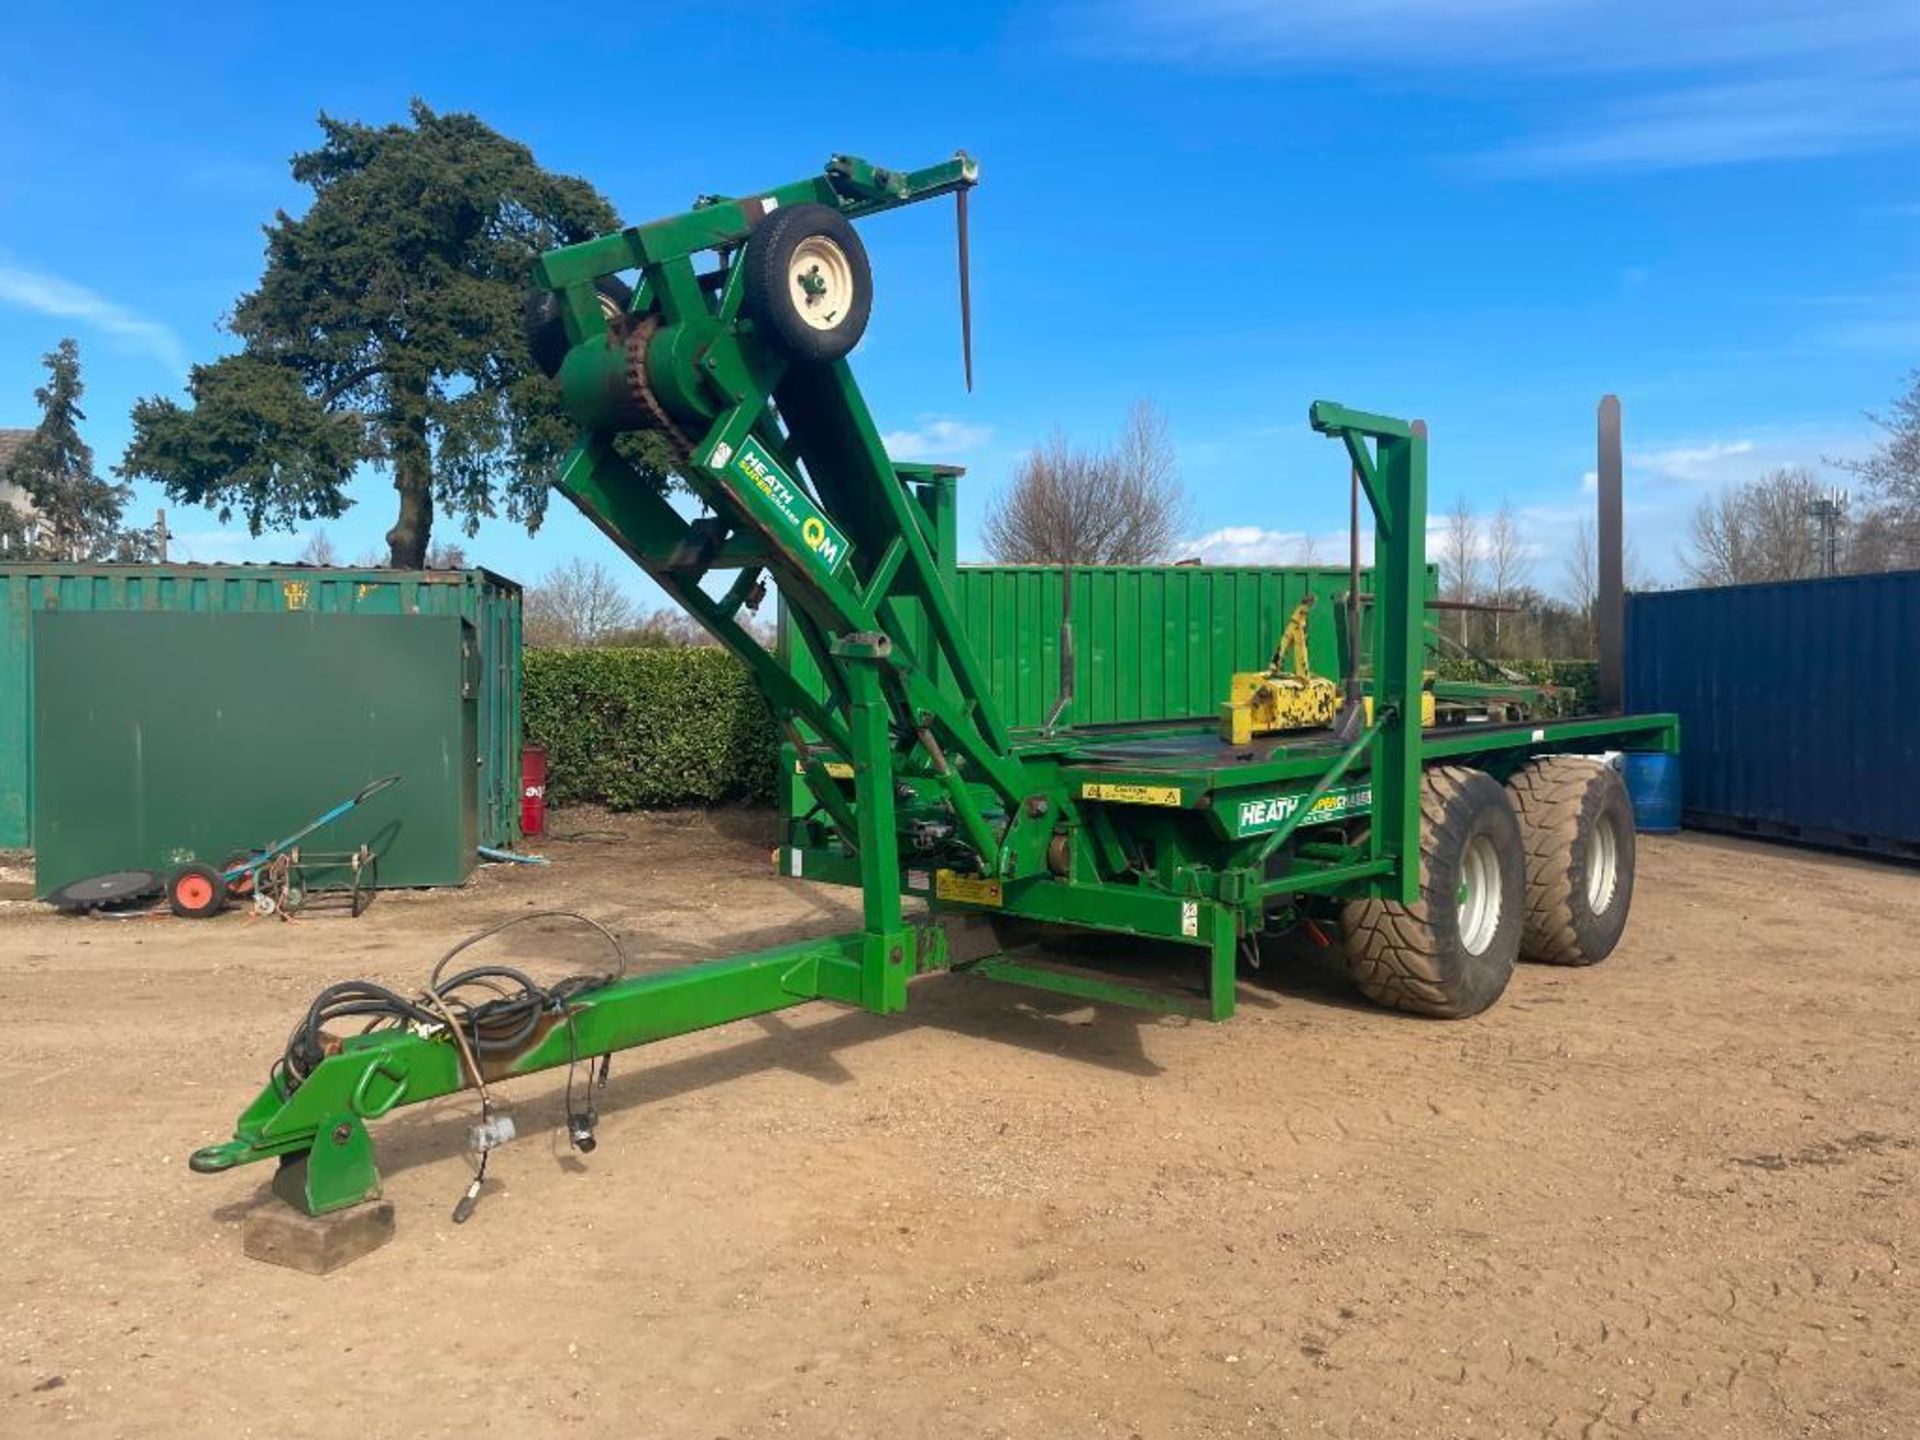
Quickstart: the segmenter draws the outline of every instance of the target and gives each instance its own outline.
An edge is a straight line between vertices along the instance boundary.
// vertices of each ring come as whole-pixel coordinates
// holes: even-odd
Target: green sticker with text
[[[830,522],[809,497],[753,437],[748,437],[731,459],[731,470],[767,502],[776,516],[796,532],[803,546],[819,560],[829,575],[836,574],[851,553],[852,546],[843,533]]]

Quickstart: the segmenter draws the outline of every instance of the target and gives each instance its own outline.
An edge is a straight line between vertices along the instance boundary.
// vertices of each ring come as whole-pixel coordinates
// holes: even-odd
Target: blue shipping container
[[[1631,595],[1627,606],[1626,701],[1629,712],[1674,711],[1681,717],[1683,822],[1690,827],[1786,839],[1904,858],[1920,858],[1920,570],[1887,574]]]

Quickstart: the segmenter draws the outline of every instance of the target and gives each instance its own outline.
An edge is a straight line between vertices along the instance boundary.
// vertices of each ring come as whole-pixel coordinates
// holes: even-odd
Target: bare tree
[[[1884,439],[1871,455],[1863,459],[1830,462],[1868,482],[1875,503],[1858,525],[1860,544],[1849,549],[1849,569],[1858,571],[1920,566],[1920,369],[1909,374],[1906,390],[1893,401],[1889,413],[1868,413],[1867,418],[1884,433]]]
[[[1565,562],[1568,594],[1584,634],[1585,653],[1590,656],[1597,650],[1593,622],[1598,586],[1598,546],[1595,522],[1591,516],[1582,516],[1578,523],[1573,541]]]
[[[651,635],[657,636],[662,644],[675,647],[713,646],[719,644],[710,632],[688,613],[677,608],[662,608],[647,612],[642,618],[640,628]],[[750,623],[744,614],[739,617],[745,623]]]
[[[1887,506],[1877,505],[1843,528],[1842,570],[1849,574],[1868,574],[1920,566],[1920,526],[1908,526]]]
[[[1323,562],[1316,539],[1311,533],[1302,533],[1295,543],[1293,557],[1293,565],[1304,567],[1319,567]]]
[[[295,564],[332,567],[340,563],[336,549],[324,529],[316,529],[297,556]]]
[[[1796,579],[1817,575],[1820,567],[1819,528],[1812,505],[1824,492],[1812,472],[1802,466],[1771,471],[1747,488],[1752,533],[1752,550],[1761,578]]]
[[[1118,442],[1111,449],[1077,450],[1059,430],[1027,457],[1013,483],[995,499],[985,522],[984,536],[990,557],[1001,563],[1143,564],[1165,559],[1173,552],[1186,522],[1187,504],[1164,416],[1144,399],[1134,404]]]
[[[1466,497],[1461,495],[1448,515],[1441,541],[1439,563],[1442,598],[1468,604],[1479,599],[1482,569],[1480,529]],[[1463,644],[1467,642],[1469,613],[1463,610],[1458,613],[1458,638]]]
[[[341,564],[336,547],[324,530],[315,530],[298,557],[297,563],[332,567]],[[469,564],[464,549],[456,543],[435,542],[427,551],[424,569],[464,569]],[[370,548],[361,552],[354,562],[354,569],[389,569],[390,554],[386,549]]]
[[[1746,552],[1747,528],[1741,494],[1737,489],[1729,489],[1700,501],[1691,518],[1687,547],[1681,554],[1681,563],[1689,579],[1697,585],[1737,584],[1735,577],[1749,574],[1751,566]]]
[[[1595,518],[1582,515],[1564,561],[1565,594],[1571,605],[1579,633],[1585,637],[1585,649],[1580,658],[1591,658],[1597,651],[1595,616],[1599,578],[1599,550]],[[1624,536],[1622,550],[1622,586],[1626,592],[1644,592],[1663,588],[1661,582],[1643,566],[1632,536]]]
[[[633,626],[636,608],[608,570],[599,563],[576,558],[550,572],[541,582],[526,590],[523,597],[523,634],[526,645],[536,648],[584,647],[603,643],[609,637]]]
[[[1818,574],[1818,528],[1811,505],[1821,490],[1810,470],[1796,467],[1769,471],[1759,479],[1702,500],[1692,517],[1688,542],[1680,560],[1693,583],[1707,586],[1798,579]]]
[[[1521,536],[1518,521],[1510,499],[1504,497],[1487,529],[1486,556],[1489,573],[1487,599],[1498,608],[1514,604],[1517,592],[1527,581],[1531,567],[1526,545]],[[1513,639],[1503,622],[1508,618],[1497,608],[1491,617],[1493,653],[1497,656],[1503,654],[1503,645]]]
[[[719,646],[720,642],[690,614],[676,607],[636,611],[631,625],[606,633],[595,644],[608,648],[672,649]],[[735,619],[741,628],[764,648],[771,650],[777,645],[777,629],[772,622],[743,610]]]

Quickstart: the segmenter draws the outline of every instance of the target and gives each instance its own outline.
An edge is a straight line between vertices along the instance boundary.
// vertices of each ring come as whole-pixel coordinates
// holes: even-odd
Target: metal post
[[[1605,395],[1598,406],[1597,507],[1597,588],[1594,619],[1598,655],[1598,705],[1603,713],[1620,713],[1624,704],[1624,611],[1623,460],[1621,409],[1617,396]]]
[[[1229,906],[1209,903],[1204,907],[1208,913],[1207,930],[1209,946],[1208,983],[1208,1018],[1216,1023],[1232,1019],[1235,1009],[1239,931],[1235,911]]]
[[[1336,734],[1343,740],[1350,740],[1364,724],[1361,670],[1361,598],[1360,594],[1361,548],[1359,533],[1361,494],[1361,478],[1357,468],[1350,467],[1350,507],[1348,590],[1346,608],[1346,662],[1343,680],[1342,710],[1337,723]]]
[[[1043,733],[1051,735],[1056,732],[1063,717],[1069,713],[1075,696],[1076,670],[1072,623],[1073,568],[1070,564],[1061,566],[1062,606],[1058,638],[1059,660],[1059,686],[1056,700],[1043,725]]]
[[[1845,491],[1834,489],[1808,503],[1808,512],[1819,526],[1821,536],[1819,552],[1822,576],[1831,577],[1839,573],[1839,528],[1849,497]]]

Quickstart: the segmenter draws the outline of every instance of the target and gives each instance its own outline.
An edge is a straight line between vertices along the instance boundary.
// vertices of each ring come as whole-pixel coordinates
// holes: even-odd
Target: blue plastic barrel
[[[1634,812],[1636,829],[1642,833],[1671,834],[1680,831],[1681,805],[1680,758],[1671,754],[1626,752],[1621,758],[1623,774]]]

